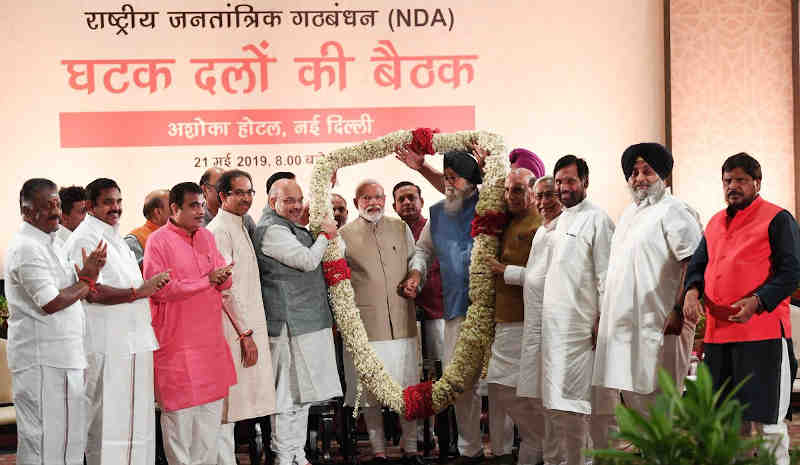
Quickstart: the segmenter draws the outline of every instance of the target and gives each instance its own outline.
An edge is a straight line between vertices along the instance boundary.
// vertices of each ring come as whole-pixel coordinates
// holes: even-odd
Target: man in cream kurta
[[[323,232],[314,240],[306,229],[297,225],[303,210],[303,192],[293,179],[280,179],[273,184],[269,193],[269,203],[257,225],[254,240],[261,279],[261,291],[267,316],[276,393],[276,413],[271,416],[272,428],[271,446],[276,455],[276,465],[306,465],[308,461],[304,453],[310,404],[341,396],[341,386],[337,369],[332,331],[332,319],[328,299],[327,288],[321,266],[322,258],[329,241],[338,237],[335,222],[327,221],[322,224]]]
[[[593,392],[591,384],[594,359],[594,341],[604,286],[614,225],[606,213],[585,199],[588,182],[588,167],[583,160],[572,155],[566,155],[555,164],[555,185],[565,209],[556,225],[552,260],[547,273],[543,298],[542,331],[543,384],[542,399],[558,435],[564,437],[567,465],[581,465],[585,462],[580,450],[587,447],[586,437],[591,423],[591,435],[594,448],[605,448],[608,441],[608,430],[613,418],[613,411],[618,393],[598,389]]]
[[[122,197],[118,185],[112,179],[100,178],[93,181],[86,187],[89,213],[70,236],[65,247],[72,261],[80,264],[84,251],[93,249],[101,240],[107,244],[107,263],[98,276],[97,292],[88,294],[85,307],[87,327],[86,342],[87,359],[86,384],[89,401],[89,422],[86,460],[89,465],[114,464],[118,463],[149,465],[155,461],[155,436],[153,354],[158,345],[151,323],[151,315],[147,298],[168,281],[168,273],[162,273],[144,282],[135,256],[119,234],[119,222],[122,212]]]
[[[223,316],[223,328],[232,353],[237,374],[237,384],[231,387],[223,406],[222,426],[218,443],[218,465],[236,465],[234,427],[237,421],[271,415],[275,409],[275,396],[271,356],[268,344],[267,324],[260,289],[259,269],[254,248],[243,220],[252,203],[254,192],[249,174],[239,170],[230,170],[221,175],[216,186],[221,198],[220,210],[207,226],[213,235],[218,249],[227,263],[232,263],[234,280],[231,288],[222,292],[223,304],[227,311]]]
[[[397,286],[404,278],[415,249],[413,236],[408,226],[402,220],[384,217],[385,197],[383,187],[374,180],[364,180],[357,186],[354,202],[359,212],[359,217],[341,229],[341,235],[347,246],[345,257],[352,272],[352,282],[355,298],[370,344],[392,378],[403,386],[419,383],[419,367],[414,301],[398,295]],[[371,393],[365,393],[363,404],[364,417],[373,451],[376,457],[386,457],[383,421],[380,405]],[[349,351],[344,354],[344,364],[347,386],[345,404],[354,405],[359,378]],[[400,419],[403,432],[402,450],[410,456],[417,456],[417,443],[416,422]]]
[[[623,213],[613,236],[596,349],[593,384],[621,390],[626,405],[646,415],[658,391],[658,366],[667,370],[675,381],[679,393],[688,370],[690,354],[694,337],[694,323],[683,319],[680,298],[688,262],[702,238],[701,227],[692,209],[668,193],[664,181],[671,173],[673,160],[667,149],[657,143],[641,143],[629,147],[623,154],[622,167],[634,201]]]

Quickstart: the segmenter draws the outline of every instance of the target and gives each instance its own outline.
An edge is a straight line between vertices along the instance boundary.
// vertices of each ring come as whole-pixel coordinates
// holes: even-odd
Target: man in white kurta
[[[593,384],[620,390],[627,406],[647,415],[649,405],[654,401],[658,388],[658,367],[664,367],[674,379],[680,392],[687,372],[694,335],[694,323],[682,318],[680,295],[688,262],[702,238],[701,227],[692,209],[668,193],[664,181],[671,172],[673,162],[671,154],[661,144],[643,143],[629,147],[622,156],[623,171],[634,200],[623,213],[613,236],[596,349]]]
[[[534,200],[537,209],[544,219],[543,224],[536,230],[526,267],[511,265],[493,265],[493,271],[502,273],[506,284],[522,286],[524,306],[524,320],[522,332],[516,395],[521,399],[531,418],[541,417],[544,413],[541,390],[542,374],[541,341],[542,337],[542,308],[545,280],[552,256],[556,227],[562,207],[556,195],[552,176],[545,176],[537,181],[534,187]],[[544,465],[559,465],[563,460],[563,452],[560,447],[560,439],[554,432],[548,416],[544,415],[544,428],[542,443]]]
[[[230,387],[228,396],[224,399],[222,425],[218,438],[218,465],[236,465],[234,434],[235,422],[270,415],[275,411],[275,395],[271,356],[269,349],[266,317],[261,296],[258,264],[250,236],[243,220],[252,203],[254,192],[249,174],[238,170],[230,170],[222,174],[217,183],[217,190],[221,198],[220,210],[206,227],[214,236],[217,247],[226,263],[233,263],[233,285],[222,293],[224,309],[223,326],[233,357],[237,375],[237,384]]]
[[[24,183],[20,193],[21,210],[24,221],[10,242],[5,261],[5,292],[10,314],[8,322],[8,362],[11,373],[17,426],[17,463],[25,465],[52,463],[71,465],[82,465],[86,441],[87,406],[84,382],[86,359],[84,348],[85,318],[80,300],[88,294],[105,257],[98,243],[86,251],[91,253],[77,274],[55,233],[59,225],[60,203],[55,183],[45,179],[31,179]]]
[[[269,204],[257,225],[254,240],[261,278],[262,296],[267,314],[276,396],[276,413],[271,416],[272,428],[272,450],[276,453],[277,465],[306,465],[308,461],[304,453],[310,404],[341,396],[342,392],[335,357],[335,351],[331,328],[332,322],[326,287],[321,267],[322,257],[329,242],[339,236],[333,221],[323,222],[323,232],[314,240],[306,229],[298,226],[303,206],[302,190],[293,179],[281,179],[272,185],[269,196]]]
[[[608,441],[608,430],[613,420],[613,411],[618,393],[598,389],[593,391],[591,384],[594,359],[594,342],[604,286],[614,224],[605,212],[585,199],[588,185],[588,167],[583,160],[572,155],[561,157],[555,167],[555,184],[562,204],[566,207],[556,226],[551,262],[547,273],[544,290],[542,318],[542,399],[558,436],[563,437],[568,465],[581,465],[585,462],[580,450],[587,448],[586,433],[590,429],[594,448],[605,448]]]
[[[155,459],[155,427],[153,371],[153,351],[159,347],[151,325],[151,314],[147,298],[167,281],[167,274],[163,273],[145,282],[134,255],[119,233],[119,222],[122,212],[121,190],[113,180],[101,178],[90,183],[87,187],[89,213],[69,237],[65,247],[72,262],[80,263],[83,252],[103,241],[107,244],[107,263],[98,276],[97,292],[89,295],[85,304],[87,333],[85,339],[88,364],[86,375],[86,385],[89,402],[88,438],[86,460],[89,465],[112,464],[120,463],[150,465]]]

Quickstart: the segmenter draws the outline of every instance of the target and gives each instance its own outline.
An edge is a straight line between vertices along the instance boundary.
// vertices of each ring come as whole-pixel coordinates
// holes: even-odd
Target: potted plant
[[[659,382],[662,392],[650,408],[648,418],[622,405],[617,407],[616,414],[619,426],[618,439],[631,443],[633,451],[623,451],[612,449],[587,451],[587,455],[595,456],[595,465],[628,464],[673,465],[772,465],[776,463],[774,455],[767,442],[761,437],[748,437],[741,435],[742,417],[745,406],[732,396],[746,380],[735,387],[724,397],[725,385],[715,392],[710,372],[706,365],[700,363],[696,380],[686,379],[686,391],[684,395],[678,392],[670,375],[662,369],[659,374]]]

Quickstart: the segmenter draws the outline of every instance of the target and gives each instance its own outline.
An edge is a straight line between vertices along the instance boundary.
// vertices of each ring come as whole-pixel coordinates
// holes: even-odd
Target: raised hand
[[[96,248],[87,256],[85,249],[81,249],[82,259],[82,268],[78,268],[77,264],[74,265],[78,276],[86,278],[92,281],[96,281],[99,273],[105,264],[107,257],[107,244],[101,240]]]
[[[320,225],[323,232],[327,234],[327,236],[331,239],[335,238],[338,234],[337,223],[330,219],[326,219]]]
[[[396,150],[396,158],[405,164],[410,168],[418,172],[422,167],[424,163],[424,154],[421,154],[407,147],[403,147]]]
[[[485,164],[485,160],[488,156],[488,151],[478,146],[477,141],[472,142],[467,144],[467,146],[475,157],[481,170],[483,169]]]

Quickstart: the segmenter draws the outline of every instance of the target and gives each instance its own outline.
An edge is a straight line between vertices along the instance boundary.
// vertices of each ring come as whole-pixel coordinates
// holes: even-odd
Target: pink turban
[[[545,167],[543,162],[535,153],[523,148],[516,148],[510,152],[509,157],[512,166],[529,169],[538,178],[544,176],[545,172]]]

